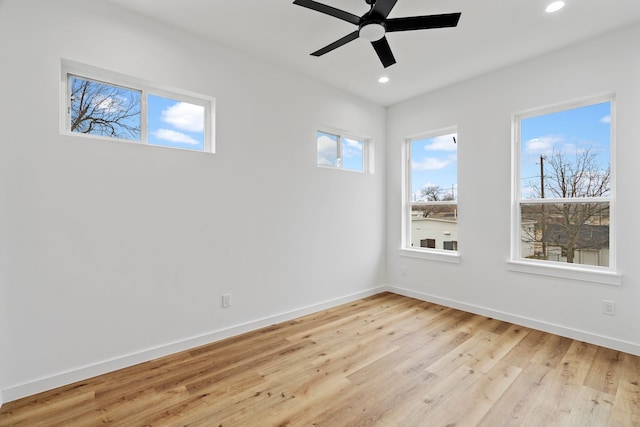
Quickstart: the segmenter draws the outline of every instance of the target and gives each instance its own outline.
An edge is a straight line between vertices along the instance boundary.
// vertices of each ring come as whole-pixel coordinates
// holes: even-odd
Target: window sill
[[[534,274],[567,279],[618,286],[622,285],[622,276],[615,272],[576,267],[563,265],[559,266],[534,263],[523,261],[512,261],[507,261],[507,270],[521,273]]]
[[[451,263],[460,263],[460,258],[459,252],[453,251],[433,251],[410,249],[399,249],[399,255],[402,256],[423,259],[427,260]]]

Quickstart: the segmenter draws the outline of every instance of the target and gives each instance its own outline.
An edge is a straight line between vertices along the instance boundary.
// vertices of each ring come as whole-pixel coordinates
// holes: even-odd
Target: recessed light
[[[565,2],[563,1],[554,1],[547,6],[545,10],[547,13],[551,13],[556,12],[563,8],[565,6]]]
[[[390,81],[388,80],[390,80],[388,76],[381,76],[378,80],[379,83],[386,83]]]

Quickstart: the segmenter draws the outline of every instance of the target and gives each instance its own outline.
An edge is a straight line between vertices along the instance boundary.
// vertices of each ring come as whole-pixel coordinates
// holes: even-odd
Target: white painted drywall
[[[640,238],[638,194],[640,147],[640,50],[637,42],[640,38],[640,26],[635,26],[537,58],[398,104],[388,109],[387,152],[387,177],[388,181],[387,230],[388,280],[396,291],[529,325],[625,350],[640,353],[640,266],[637,248]],[[566,102],[603,93],[615,93],[617,100],[617,135],[615,164],[617,169],[617,231],[618,269],[623,276],[621,287],[518,273],[506,270],[510,245],[511,115],[515,112]],[[454,264],[403,257],[398,253],[401,243],[401,146],[407,136],[450,126],[458,126],[459,244],[461,263]],[[616,301],[617,311],[614,317],[601,314],[603,299]]]
[[[0,386],[6,401],[85,375],[139,360],[136,355],[157,355],[195,337],[215,337],[216,331],[234,331],[327,302],[364,294],[385,283],[384,223],[385,209],[385,109],[240,53],[144,19],[104,2],[11,0],[0,2],[1,101],[2,219],[1,267],[12,266],[0,276],[0,334]],[[61,58],[216,97],[216,155],[63,136],[59,133],[60,66]],[[339,171],[316,167],[315,131],[322,124],[373,138],[376,154],[375,175]],[[221,309],[221,294],[232,294],[232,308]]]

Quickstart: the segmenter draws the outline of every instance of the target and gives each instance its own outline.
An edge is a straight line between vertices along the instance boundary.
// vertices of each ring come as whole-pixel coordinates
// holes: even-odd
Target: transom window
[[[212,118],[213,98],[167,90],[134,79],[86,66],[75,66],[63,64],[63,84],[65,89],[63,129],[67,134],[110,139],[159,146],[206,152],[213,152],[213,122]]]
[[[555,108],[539,110],[517,115],[514,122],[515,133],[514,220],[512,255],[513,259],[546,265],[579,265],[583,268],[614,268],[614,262],[612,241],[614,177],[611,161],[613,142],[612,134],[613,98],[607,97]]]
[[[317,131],[316,137],[317,145],[317,165],[361,172],[370,172],[369,161],[370,153],[369,142],[366,138],[343,135],[336,133],[321,131]]]
[[[405,248],[432,251],[458,252],[458,201],[457,166],[457,131],[454,127],[436,132],[409,139],[407,143],[407,212],[408,217],[405,223]]]

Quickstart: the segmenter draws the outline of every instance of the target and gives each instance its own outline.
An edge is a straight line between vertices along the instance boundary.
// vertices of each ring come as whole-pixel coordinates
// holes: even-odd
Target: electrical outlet
[[[227,308],[231,306],[231,295],[229,294],[223,294],[222,297],[222,308]]]
[[[602,303],[602,308],[603,314],[610,315],[612,316],[615,315],[615,302],[610,300],[603,300]]]

